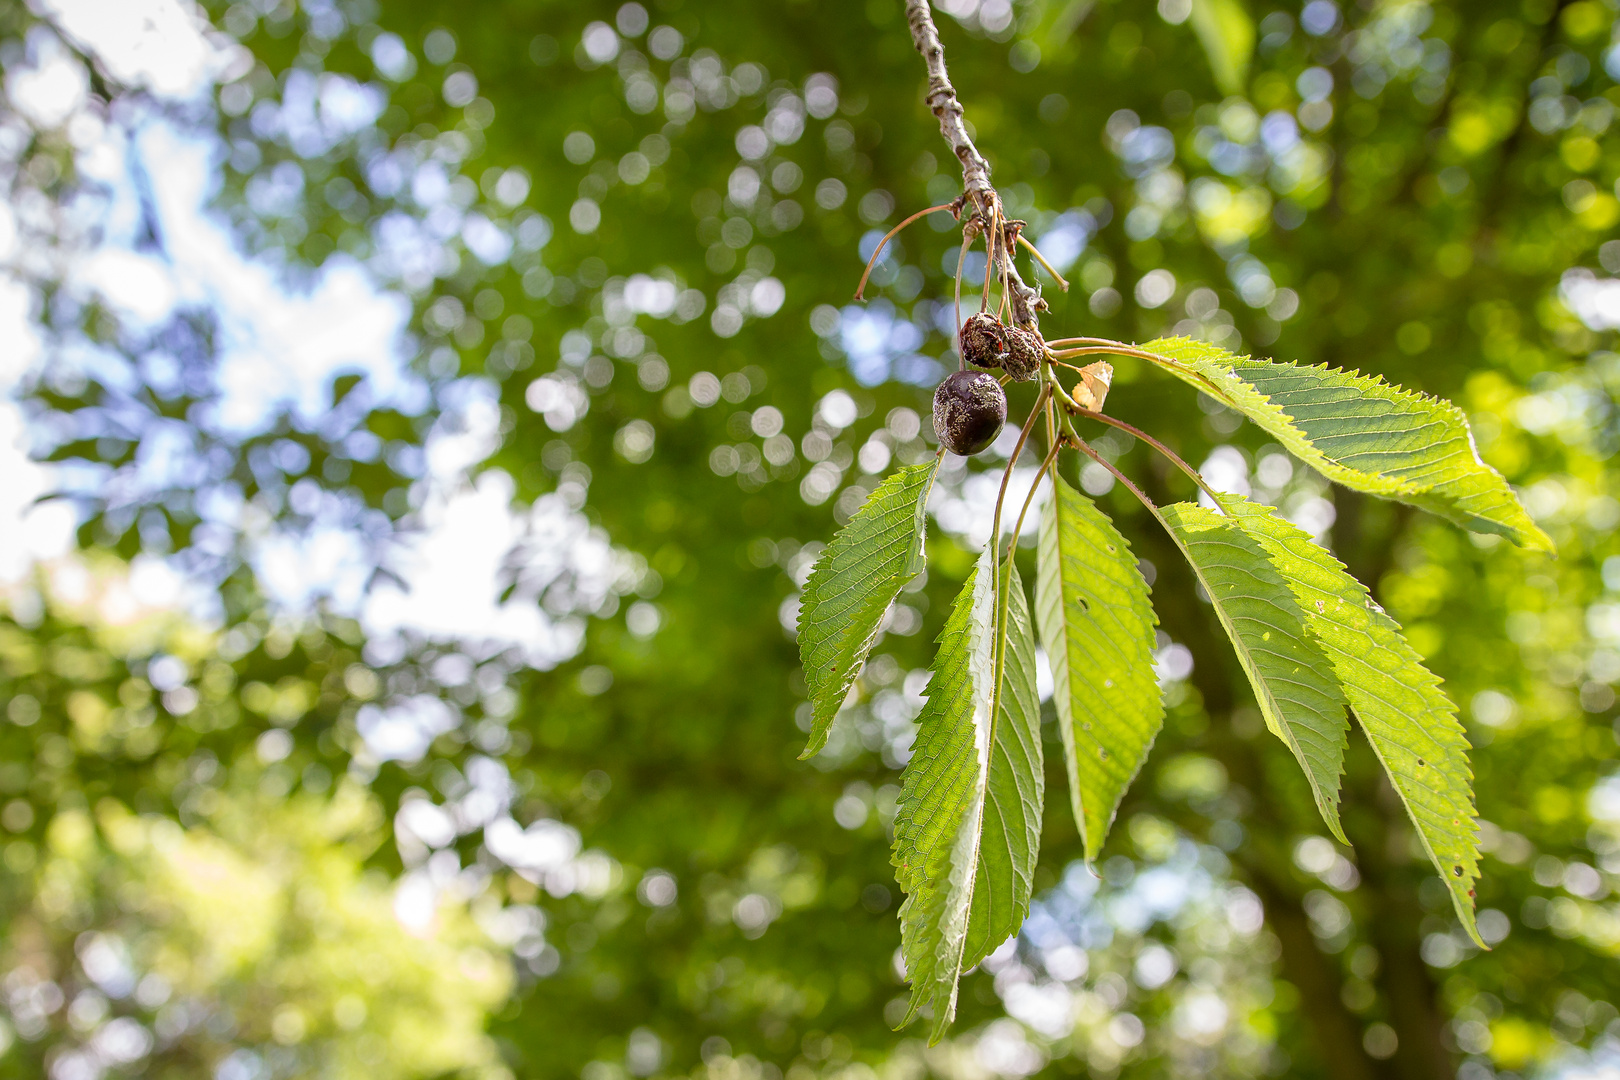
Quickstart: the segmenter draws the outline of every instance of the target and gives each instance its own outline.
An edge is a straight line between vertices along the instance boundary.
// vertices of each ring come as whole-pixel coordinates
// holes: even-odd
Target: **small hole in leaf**
[[[1090,607],[1089,603],[1085,598],[1081,597],[1078,601],[1083,610],[1089,612]]]
[[[1100,758],[1103,760],[1107,760],[1109,757],[1108,751],[1105,749],[1099,749]]]
[[[1453,874],[1457,877],[1462,877],[1464,873],[1463,867],[1459,865],[1453,867]]]
[[[1426,760],[1419,758],[1417,762],[1418,767],[1422,767],[1426,766]]]

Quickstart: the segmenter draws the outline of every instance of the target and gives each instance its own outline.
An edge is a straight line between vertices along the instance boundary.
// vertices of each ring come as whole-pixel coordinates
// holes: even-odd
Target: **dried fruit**
[[[969,457],[983,450],[994,441],[1006,419],[1007,402],[999,380],[985,372],[959,371],[951,373],[939,386],[934,397],[933,425],[941,444],[953,453]]]
[[[977,367],[991,369],[1001,367],[1008,354],[1005,336],[1006,327],[992,314],[986,311],[981,311],[963,322],[960,333],[960,346],[964,359]]]
[[[1003,328],[1008,353],[1002,362],[1003,369],[1017,381],[1026,381],[1035,377],[1038,372],[1044,352],[1044,343],[1037,334],[1016,325],[1008,325]]]

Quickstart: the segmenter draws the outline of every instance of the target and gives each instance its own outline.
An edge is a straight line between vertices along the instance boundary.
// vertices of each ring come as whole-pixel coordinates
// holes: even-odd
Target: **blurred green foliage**
[[[1342,848],[1326,839],[1287,751],[1266,735],[1236,666],[1168,540],[1117,489],[1100,497],[1155,573],[1169,718],[1095,873],[1060,799],[1050,805],[1033,915],[1022,936],[965,981],[957,1037],[932,1052],[889,1029],[902,996],[887,833],[927,648],[986,531],[980,474],[956,464],[930,530],[930,575],[901,605],[823,754],[799,763],[804,687],[785,622],[814,552],[890,466],[927,452],[926,402],[949,346],[940,315],[959,241],[944,222],[915,225],[879,264],[865,309],[847,303],[874,234],[960,187],[928,113],[898,0],[604,4],[209,3],[254,62],[186,123],[222,139],[219,206],[246,246],[300,270],[347,253],[412,299],[410,363],[432,393],[418,413],[378,405],[348,379],[316,421],[289,412],[250,436],[208,427],[213,349],[207,311],[184,312],[167,344],[196,378],[148,407],[193,429],[202,479],[82,504],[81,558],[10,591],[0,638],[0,742],[3,1076],[438,1075],[791,1077],[1294,1075],[1331,1078],[1523,1075],[1615,1049],[1620,809],[1613,773],[1620,630],[1613,303],[1603,284],[1620,268],[1612,6],[1598,0],[1330,3],[952,0],[939,6],[952,74],[1005,200],[1036,238],[1066,228],[1084,241],[1045,328],[1141,340],[1172,330],[1271,355],[1354,368],[1451,398],[1471,414],[1481,455],[1517,485],[1560,555],[1549,561],[1323,485],[1247,426],[1144,367],[1120,364],[1109,409],[1306,520],[1405,626],[1467,718],[1487,853],[1477,903],[1492,952],[1466,944],[1364,742],[1350,744]],[[496,403],[492,453],[476,469],[504,471],[517,508],[548,499],[580,510],[636,568],[589,616],[579,654],[551,668],[419,636],[379,652],[340,605],[290,613],[266,598],[237,537],[212,534],[198,491],[230,483],[264,520],[305,528],[313,489],[340,499],[380,553],[422,521],[427,485],[408,451],[454,423],[474,390]],[[42,377],[24,388],[46,454],[134,478],[145,419],[114,437],[94,425],[118,403],[105,381]],[[216,625],[102,602],[138,551],[182,560],[220,593]],[[360,132],[311,142],[279,120],[303,78],[345,76],[376,87],[386,105]],[[431,218],[408,179],[433,164],[455,196],[427,273],[387,262],[384,223]],[[43,131],[12,156],[10,197],[69,205],[80,181],[68,138]],[[454,719],[417,760],[383,760],[365,741],[377,707],[425,698]],[[41,322],[134,358],[152,345],[103,309],[40,305]],[[494,792],[550,861],[513,869],[480,792]],[[1110,448],[1159,500],[1193,495],[1138,446]],[[408,933],[394,916],[429,881],[438,922]],[[473,213],[519,241],[506,257],[479,259]],[[253,186],[285,165],[297,171],[299,197],[273,206]],[[36,17],[15,6],[0,14],[9,68]],[[561,621],[575,601],[561,589],[529,597]],[[93,92],[128,103],[141,94],[98,75]]]

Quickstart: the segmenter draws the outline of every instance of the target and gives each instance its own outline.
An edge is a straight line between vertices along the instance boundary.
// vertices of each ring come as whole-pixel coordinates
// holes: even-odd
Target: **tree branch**
[[[990,182],[990,167],[970,137],[964,119],[964,111],[946,70],[943,47],[927,0],[906,0],[906,15],[914,45],[924,59],[928,75],[926,103],[939,122],[941,133],[962,167],[965,200],[982,223],[990,250],[990,260],[997,268],[1012,305],[1013,321],[1038,333],[1038,312],[1048,309],[1038,286],[1028,286],[1021,278],[1010,255],[1024,223],[1006,220],[998,194]]]
[[[949,79],[944,58],[944,50],[927,0],[907,0],[906,13],[914,45],[924,58],[928,74],[927,104],[939,121],[942,135],[961,164],[966,194],[986,221],[990,220],[997,196],[989,181],[990,167],[975,146],[963,120],[964,110]]]

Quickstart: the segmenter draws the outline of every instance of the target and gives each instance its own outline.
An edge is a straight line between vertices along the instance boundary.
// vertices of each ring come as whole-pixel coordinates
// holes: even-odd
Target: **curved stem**
[[[998,245],[997,240],[1000,227],[1000,213],[997,205],[994,217],[985,230],[987,245],[987,260],[983,295],[981,299],[981,312],[988,309],[992,283],[997,262]]]
[[[1055,269],[1035,246],[1020,233],[1017,241],[1024,246],[1050,275],[1054,278],[1059,287],[1065,292],[1069,291],[1070,285],[1059,272]]]
[[[1093,345],[1109,345],[1122,344],[1106,338],[1080,337],[1071,337],[1069,338],[1056,339],[1046,342],[1050,346]]]
[[[892,229],[881,239],[868,260],[854,296],[857,301],[864,300],[863,291],[878,258],[891,238],[921,217],[940,210],[949,210],[952,204],[948,203],[927,208],[912,214]]]
[[[1049,394],[1045,404],[1046,429],[1049,448],[1057,446],[1059,441],[1054,409],[1054,400]],[[1041,375],[1044,383],[1055,383],[1058,381],[1053,376],[1049,365],[1043,363]]]
[[[955,334],[957,341],[957,349],[959,356],[959,370],[965,370],[965,359],[962,354],[960,335],[962,323],[960,312],[961,287],[966,255],[970,249],[973,239],[972,234],[965,227],[964,232],[964,238],[959,255],[958,267],[955,279]]]
[[[1048,342],[1048,354],[1054,361],[1088,355],[1121,355],[1142,359],[1166,370],[1195,377],[1206,389],[1210,396],[1229,405],[1233,404],[1228,395],[1206,376],[1167,356],[1105,339],[1061,339],[1057,342]],[[1074,341],[1085,340],[1099,343],[1076,348],[1053,350],[1049,346],[1067,341]]]
[[[1114,417],[1079,407],[1076,414],[1099,422],[1127,433],[1149,445],[1183,472],[1220,507],[1219,495],[1193,467],[1161,441],[1130,424]]]
[[[1061,404],[1066,412],[1073,414],[1083,411],[1081,406],[1072,399],[1056,378],[1052,378],[1048,384],[1052,392],[1053,398]]]
[[[991,542],[993,554],[993,563],[999,561],[999,554],[994,554],[999,547],[1000,533],[1000,523],[1003,505],[1012,473],[1030,434],[1036,419],[1040,415],[1051,387],[1047,386],[1043,388],[1020,432],[1019,438],[1005,468],[994,510]]]
[[[1094,345],[1052,350],[1054,357],[1067,358],[1089,355],[1122,355],[1138,357],[1153,362],[1168,359],[1118,343],[1112,343],[1107,345]],[[1055,343],[1048,343],[1049,347]]]
[[[1047,471],[1052,465],[1062,444],[1054,440],[1032,483],[1014,526],[1006,557],[1009,561],[1013,558],[1026,516],[1041,482]]]
[[[1066,362],[1049,355],[1048,358],[1052,364],[1063,367],[1078,374],[1084,373],[1085,369],[1078,365]]]
[[[1141,502],[1175,539],[1175,534],[1157,506],[1140,488],[1116,467],[1082,439],[1071,435],[1073,445],[1081,452],[1104,467]]]

